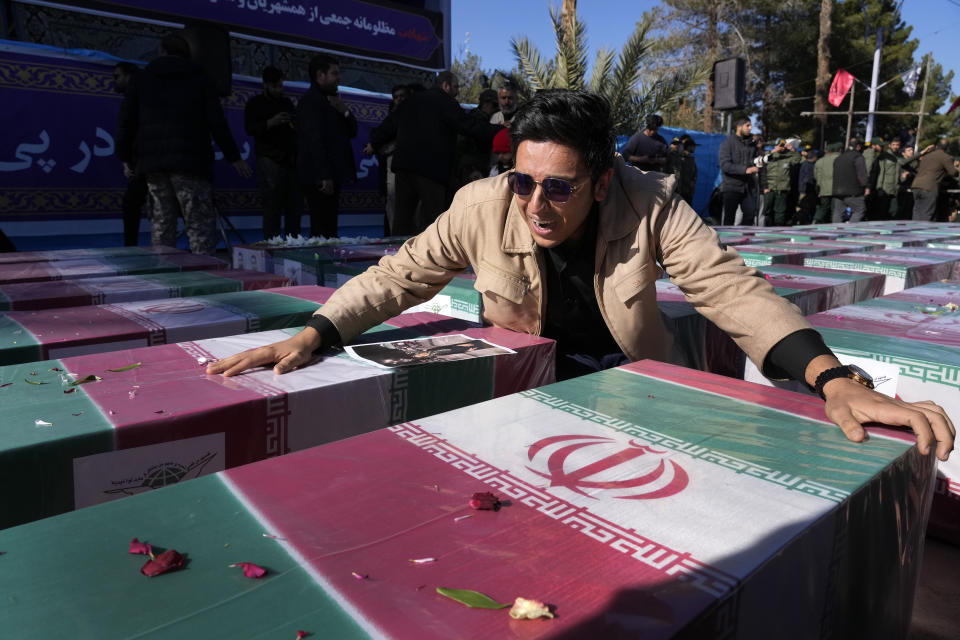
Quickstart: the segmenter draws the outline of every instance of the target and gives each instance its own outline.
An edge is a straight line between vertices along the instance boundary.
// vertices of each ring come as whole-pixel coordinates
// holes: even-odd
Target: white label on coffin
[[[81,457],[73,459],[74,489],[74,506],[78,509],[141,493],[212,473],[224,470],[225,437],[223,432],[197,437]]]
[[[416,421],[416,425],[461,449],[533,486],[629,530],[634,530],[672,548],[692,553],[697,559],[741,577],[805,527],[834,508],[836,503],[797,491],[676,452],[666,451],[654,445],[641,456],[630,450],[632,446],[645,444],[601,425],[520,396],[512,396]],[[546,448],[529,459],[530,446],[549,438],[582,436],[580,440],[569,440],[570,445],[589,443],[591,437],[609,438],[609,442],[597,441],[567,455],[562,465],[566,476],[574,475],[591,465],[602,467],[617,456],[634,456],[629,463],[613,465],[589,479],[593,482],[613,483],[635,481],[655,473],[661,462],[673,471],[642,487],[642,492],[659,491],[678,477],[676,466],[688,477],[687,486],[677,493],[658,499],[628,499],[639,491],[635,487],[611,492],[590,487],[582,493],[564,486],[549,486],[549,458],[559,450]],[[702,528],[709,522],[709,533]]]
[[[102,303],[112,303],[132,301],[147,298],[161,298],[169,296],[169,287],[146,279],[130,276],[120,276],[108,278],[78,279],[76,284],[93,295],[103,295]]]
[[[428,301],[407,309],[404,313],[429,312],[450,317],[456,317],[453,312],[451,306],[451,296],[444,294],[438,294]]]
[[[228,379],[229,384],[243,387],[267,397],[287,394],[288,411],[286,443],[290,450],[297,450],[388,425],[390,416],[392,372],[359,362],[342,354],[319,358],[312,364],[282,375],[277,375],[269,368],[260,368]],[[201,353],[220,359],[247,350],[289,338],[290,334],[281,330],[268,331],[179,344],[191,355]]]

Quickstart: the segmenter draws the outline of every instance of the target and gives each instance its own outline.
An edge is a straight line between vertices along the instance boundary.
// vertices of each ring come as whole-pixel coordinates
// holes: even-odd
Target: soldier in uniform
[[[681,196],[686,202],[692,206],[698,175],[698,171],[694,154],[697,144],[689,134],[684,134],[680,136],[681,152],[679,168],[677,178],[678,189]]]
[[[874,189],[870,212],[870,220],[880,220],[895,219],[897,215],[898,197],[902,159],[899,155],[901,141],[895,137],[889,144],[877,157],[871,176],[870,182]]]
[[[842,148],[842,144],[838,142],[826,144],[826,152],[823,157],[817,160],[814,166],[814,176],[818,192],[818,197],[813,221],[818,224],[826,223],[831,219],[832,203],[833,169],[833,165]]]
[[[765,217],[769,222],[769,216],[772,211],[774,226],[784,226],[792,221],[792,212],[788,215],[791,193],[794,183],[793,178],[793,169],[803,161],[801,156],[790,142],[781,139],[771,152],[766,157],[766,174],[767,186],[765,190],[764,203]]]

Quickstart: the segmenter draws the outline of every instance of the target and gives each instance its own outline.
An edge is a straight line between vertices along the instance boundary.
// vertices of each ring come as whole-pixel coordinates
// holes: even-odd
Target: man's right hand
[[[755,174],[758,172],[758,168],[754,166],[750,166],[752,167],[747,167],[746,172],[747,175]]]
[[[314,351],[321,347],[321,335],[311,327],[306,327],[297,334],[285,340],[236,354],[208,365],[206,370],[207,374],[222,374],[227,377],[239,374],[251,368],[272,364],[274,373],[279,375],[297,369],[310,361]]]
[[[271,128],[285,124],[287,124],[291,121],[291,117],[290,113],[286,112],[281,112],[276,114],[267,120],[267,127]]]

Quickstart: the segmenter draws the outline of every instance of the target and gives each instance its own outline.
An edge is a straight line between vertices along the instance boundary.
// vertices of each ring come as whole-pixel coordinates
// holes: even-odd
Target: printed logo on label
[[[533,467],[526,467],[532,472],[549,480],[551,488],[564,487],[581,495],[592,498],[597,497],[586,493],[584,489],[614,490],[616,498],[642,500],[663,498],[675,495],[688,487],[689,477],[685,470],[674,461],[662,457],[670,452],[655,449],[648,443],[633,438],[624,448],[616,450],[617,441],[608,437],[585,435],[567,435],[543,438],[528,448],[528,460],[539,463],[538,467],[547,469],[546,474]],[[630,471],[639,473],[625,477]],[[567,462],[572,457],[577,460]]]

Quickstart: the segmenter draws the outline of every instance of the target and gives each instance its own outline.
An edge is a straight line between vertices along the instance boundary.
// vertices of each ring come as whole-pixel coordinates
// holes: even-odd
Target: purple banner
[[[121,96],[113,92],[112,64],[0,51],[0,89],[5,97],[0,102],[0,118],[9,125],[0,139],[0,213],[5,219],[40,214],[117,214],[126,183],[120,163],[114,154],[114,134]],[[359,120],[359,132],[353,143],[357,182],[345,186],[341,199],[341,211],[357,213],[383,212],[383,205],[379,193],[376,158],[368,158],[360,151],[369,139],[369,130],[381,122],[387,113],[388,100],[380,97],[345,93],[341,96]],[[227,213],[260,215],[262,211],[256,179],[241,179],[217,152],[215,179],[219,207]],[[258,83],[233,80],[234,93],[222,101],[229,126],[244,158],[254,167],[253,140],[244,132],[243,111],[247,101],[262,90]],[[290,87],[287,92],[295,101],[306,89]]]
[[[97,8],[115,13],[167,18],[180,22],[195,20],[207,21],[223,26],[236,33],[267,38],[290,40],[328,49],[404,62],[433,69],[444,69],[443,48],[443,17],[439,13],[351,0],[184,0],[101,0],[97,2],[67,0],[67,4]]]

